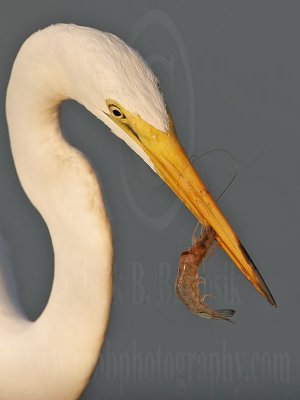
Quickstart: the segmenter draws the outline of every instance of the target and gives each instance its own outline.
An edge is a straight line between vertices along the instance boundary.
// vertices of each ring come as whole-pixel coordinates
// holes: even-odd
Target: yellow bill
[[[192,165],[176,136],[171,119],[170,120],[170,127],[168,132],[163,132],[150,125],[137,115],[133,115],[118,104],[125,118],[114,121],[139,144],[150,159],[153,164],[155,170],[158,174],[175,193],[202,224],[213,228],[217,236],[217,240],[221,247],[229,256],[236,265],[262,296],[272,305],[276,307],[276,303],[267,286],[253,262],[226,219]]]

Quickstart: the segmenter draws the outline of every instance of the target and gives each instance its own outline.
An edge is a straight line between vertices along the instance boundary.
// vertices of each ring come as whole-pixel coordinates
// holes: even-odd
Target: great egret
[[[201,222],[212,227],[216,233],[219,244],[225,250],[242,272],[271,304],[276,305],[273,298],[255,266],[190,163],[176,136],[157,78],[139,55],[116,36],[93,29],[67,24],[58,24],[39,31],[26,40],[20,50],[14,63],[7,91],[6,109],[12,153],[20,181],[31,202],[38,210],[49,228],[55,256],[55,274],[51,296],[43,313],[35,322],[27,321],[9,288],[6,271],[2,270],[0,316],[0,398],[4,400],[72,400],[77,398],[86,385],[96,363],[106,330],[112,294],[112,250],[110,226],[105,211],[97,178],[84,156],[64,140],[59,127],[58,117],[60,104],[66,99],[75,99],[106,124],[137,153],[170,187]]]

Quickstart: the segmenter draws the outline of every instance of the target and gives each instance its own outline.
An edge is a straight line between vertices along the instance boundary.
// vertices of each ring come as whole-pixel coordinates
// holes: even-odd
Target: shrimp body
[[[208,227],[190,249],[182,253],[180,259],[176,284],[176,292],[181,301],[195,314],[201,317],[209,319],[221,319],[230,321],[230,317],[234,314],[235,310],[228,309],[214,310],[205,303],[205,295],[201,295],[199,288],[199,284],[198,271],[199,265],[206,255],[216,236],[214,231],[209,227]]]

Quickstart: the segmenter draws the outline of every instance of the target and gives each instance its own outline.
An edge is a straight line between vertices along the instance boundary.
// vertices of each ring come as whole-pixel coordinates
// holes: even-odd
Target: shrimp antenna
[[[194,163],[207,155],[217,151],[222,152],[227,154],[231,157],[235,164],[235,171],[233,175],[224,189],[221,193],[221,194],[217,196],[216,201],[217,203],[220,199],[230,187],[233,183],[237,176],[237,175],[239,168],[239,164],[236,158],[230,151],[223,149],[216,148],[218,149],[213,149],[203,153],[199,156],[193,155],[190,158],[191,163],[195,164]],[[210,186],[208,180],[207,174],[206,173],[205,168],[202,164],[201,167],[202,171],[203,170],[205,180],[210,191]]]

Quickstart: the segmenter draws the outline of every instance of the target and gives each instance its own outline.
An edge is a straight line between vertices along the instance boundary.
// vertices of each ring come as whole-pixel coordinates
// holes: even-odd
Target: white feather
[[[49,27],[32,35],[21,48],[15,61],[8,88],[6,105],[11,147],[18,175],[24,190],[47,224],[52,241],[55,257],[55,275],[52,292],[46,308],[39,319],[33,323],[25,319],[18,310],[15,299],[10,299],[8,290],[0,298],[3,303],[0,315],[0,369],[0,399],[11,400],[72,400],[77,398],[86,384],[97,359],[106,329],[111,299],[111,275],[112,249],[110,229],[97,179],[85,157],[78,151],[65,142],[59,127],[58,117],[61,101],[70,98],[77,100],[106,124],[136,151],[152,166],[148,158],[123,131],[106,116],[107,108],[106,99],[114,99],[131,112],[139,115],[146,121],[160,130],[166,130],[168,125],[167,111],[155,76],[139,55],[116,36],[88,28],[62,24]]]

